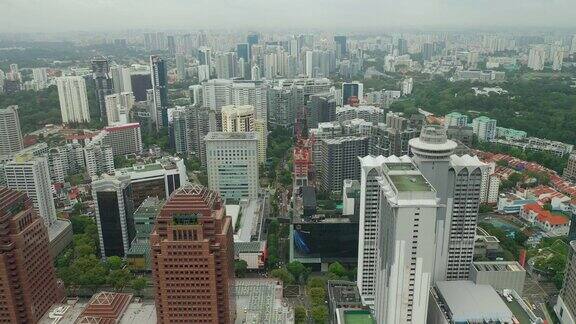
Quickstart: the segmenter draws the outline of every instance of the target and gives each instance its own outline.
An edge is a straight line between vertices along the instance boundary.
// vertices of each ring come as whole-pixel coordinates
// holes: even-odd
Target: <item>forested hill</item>
[[[412,98],[393,104],[392,109],[396,111],[412,112],[418,107],[441,116],[454,111],[467,114],[470,119],[479,115],[485,115],[498,120],[498,126],[527,131],[528,135],[572,144],[576,144],[576,88],[572,87],[573,82],[570,78],[556,79],[549,78],[529,80],[520,79],[498,85],[509,93],[501,95],[493,94],[476,96],[470,87],[495,86],[489,85],[474,84],[469,82],[452,82],[441,79],[437,79],[430,81],[420,81],[415,84]]]

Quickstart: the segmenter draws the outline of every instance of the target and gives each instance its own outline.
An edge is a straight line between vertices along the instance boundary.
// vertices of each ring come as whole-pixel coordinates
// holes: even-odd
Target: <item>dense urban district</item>
[[[132,31],[127,33],[9,34],[0,36],[0,323],[318,323],[350,324],[389,323],[576,323],[576,75],[576,34],[561,32],[451,32],[311,33]]]

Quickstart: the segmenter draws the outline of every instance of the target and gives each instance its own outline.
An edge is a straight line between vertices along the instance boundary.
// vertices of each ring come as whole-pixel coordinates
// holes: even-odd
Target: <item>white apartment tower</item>
[[[396,324],[407,323],[426,323],[429,288],[433,281],[435,244],[435,232],[438,203],[436,191],[407,156],[399,157],[392,156],[384,159],[382,166],[382,176],[377,178],[379,189],[379,234],[377,242],[376,269],[375,315],[378,323]]]
[[[132,92],[131,75],[130,68],[118,65],[110,67],[110,74],[112,78],[114,91],[116,93]]]
[[[546,59],[546,51],[544,47],[542,46],[533,46],[529,51],[528,64],[528,68],[529,68],[535,71],[540,71],[544,69],[544,67]]]
[[[481,195],[482,175],[482,169],[486,166],[476,158],[467,155],[460,157],[452,154],[457,144],[447,138],[445,128],[437,125],[425,125],[422,130],[420,137],[409,140],[409,144],[414,155],[413,160],[426,178],[436,189],[440,204],[438,209],[436,223],[436,245],[434,277],[434,281],[457,280],[467,280],[469,267],[472,261],[474,244],[475,228]]]
[[[18,106],[13,105],[0,110],[0,162],[8,159],[10,155],[19,151],[23,148],[23,141],[18,112]]]
[[[382,156],[375,157],[371,156],[360,158],[361,173],[360,192],[359,239],[357,273],[357,284],[364,304],[373,305],[376,288],[376,249],[378,236],[379,214],[379,194],[380,188],[377,178],[381,177],[382,173],[382,164],[387,160]]]
[[[69,123],[83,123],[90,122],[90,116],[87,97],[85,81],[81,76],[67,76],[57,78],[56,83],[57,83],[60,106],[61,110],[62,122],[66,124]]]
[[[258,135],[258,159],[259,163],[265,163],[266,159],[267,141],[267,129],[264,121],[257,119],[254,107],[250,105],[244,105],[240,106],[232,105],[222,107],[222,132],[256,132]]]
[[[6,182],[6,186],[11,189],[23,191],[32,199],[35,211],[43,220],[45,225],[49,227],[57,221],[56,212],[52,192],[48,163],[46,157],[37,157],[30,153],[16,155],[13,160],[6,163],[4,167]]]
[[[108,126],[110,126],[118,123],[123,124],[128,123],[130,111],[134,104],[135,100],[132,92],[124,92],[120,93],[116,93],[105,97],[105,101],[107,118]]]

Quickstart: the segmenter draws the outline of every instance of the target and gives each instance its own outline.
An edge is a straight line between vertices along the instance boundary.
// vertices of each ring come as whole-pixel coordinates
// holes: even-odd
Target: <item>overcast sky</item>
[[[436,26],[441,27],[486,27],[511,26],[576,27],[576,0],[0,0],[0,32],[43,31],[115,30],[133,28],[165,29],[176,28],[189,29],[234,28],[273,28],[284,29],[307,28],[336,28],[340,29],[355,28]]]

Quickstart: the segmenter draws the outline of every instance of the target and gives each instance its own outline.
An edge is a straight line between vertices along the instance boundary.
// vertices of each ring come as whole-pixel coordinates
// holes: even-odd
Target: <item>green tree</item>
[[[313,319],[315,324],[322,324],[327,323],[328,319],[328,309],[327,307],[323,305],[318,305],[320,306],[316,306],[312,307],[311,313],[312,319]]]
[[[312,304],[316,306],[319,305],[323,305],[325,300],[326,295],[326,291],[325,288],[315,287],[310,289],[310,296]]]
[[[326,279],[322,277],[315,276],[309,278],[307,284],[307,288],[310,289],[318,287],[324,289],[326,286]]]
[[[331,264],[330,264],[328,269],[329,273],[335,276],[335,279],[348,277],[347,276],[347,271],[345,267],[341,264],[339,262],[335,262]]]
[[[122,258],[117,256],[111,256],[107,258],[106,263],[108,267],[108,269],[112,271],[122,269],[124,266],[124,262]]]
[[[278,279],[283,282],[284,285],[288,285],[294,283],[294,278],[290,272],[289,272],[284,268],[278,268],[280,269],[275,269],[271,271],[270,275],[273,277]]]
[[[106,282],[113,287],[115,291],[121,292],[131,281],[133,277],[132,273],[127,269],[118,269],[116,270],[111,270],[107,277]]]
[[[306,311],[306,310],[303,306],[299,305],[297,306],[296,306],[294,310],[295,312],[295,323],[298,324],[304,324],[307,316]]]
[[[234,264],[235,274],[237,278],[243,278],[246,274],[248,265],[246,261],[244,260],[235,260]]]
[[[130,281],[130,287],[136,294],[136,295],[140,296],[142,291],[146,288],[148,283],[145,277],[137,277]]]

